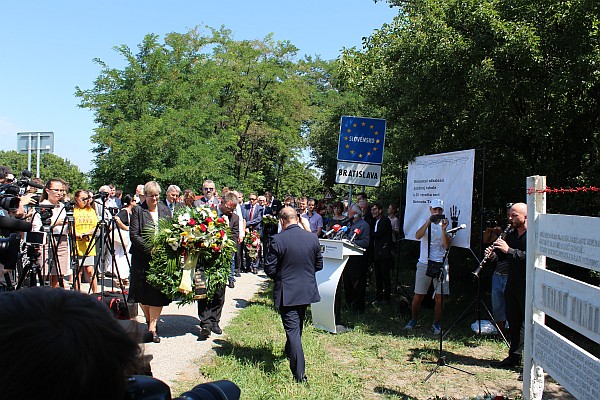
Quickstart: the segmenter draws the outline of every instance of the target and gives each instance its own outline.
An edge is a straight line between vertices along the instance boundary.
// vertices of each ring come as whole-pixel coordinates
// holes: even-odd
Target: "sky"
[[[326,60],[335,59],[342,48],[361,47],[362,37],[368,36],[385,23],[391,22],[398,11],[382,1],[375,3],[371,0],[305,0],[290,2],[269,0],[261,1],[210,1],[190,0],[154,1],[113,0],[97,1],[37,1],[7,1],[2,5],[0,15],[0,150],[16,150],[18,132],[54,132],[54,153],[78,166],[82,172],[89,172],[93,167],[92,145],[90,138],[96,126],[92,110],[78,108],[79,100],[74,94],[77,86],[84,90],[91,89],[101,69],[92,59],[97,58],[116,68],[123,68],[125,63],[112,47],[126,45],[136,53],[138,45],[146,34],[153,33],[161,37],[170,32],[186,32],[197,26],[217,28],[224,27],[232,31],[234,40],[262,39],[272,32],[275,40],[288,40],[299,49],[298,56],[317,55]]]

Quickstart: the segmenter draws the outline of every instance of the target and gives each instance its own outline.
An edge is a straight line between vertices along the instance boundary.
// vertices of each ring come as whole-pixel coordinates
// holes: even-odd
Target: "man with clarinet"
[[[512,229],[506,235],[504,239],[498,238],[493,244],[493,248],[488,248],[485,255],[493,261],[500,254],[504,254],[508,263],[508,275],[505,293],[506,312],[509,325],[509,331],[510,345],[508,357],[501,361],[492,363],[492,367],[505,368],[512,368],[520,366],[523,346],[523,328],[525,313],[526,264],[526,242],[527,220],[527,205],[523,203],[516,203],[509,209],[508,219]]]

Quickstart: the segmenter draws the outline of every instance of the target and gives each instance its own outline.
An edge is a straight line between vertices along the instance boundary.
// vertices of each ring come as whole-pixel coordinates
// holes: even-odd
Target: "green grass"
[[[433,310],[423,309],[419,325],[415,331],[407,332],[402,329],[406,320],[398,316],[396,307],[392,305],[380,308],[369,307],[367,313],[360,315],[345,313],[342,318],[355,328],[349,333],[334,335],[318,330],[312,326],[309,312],[303,335],[309,385],[299,385],[293,381],[284,351],[285,336],[280,317],[272,305],[271,286],[259,295],[228,324],[224,338],[215,343],[219,346],[214,357],[199,362],[199,369],[204,381],[227,379],[236,383],[242,389],[242,399],[424,399],[446,396],[450,398],[470,398],[488,393],[514,398],[521,395],[521,383],[517,381],[515,372],[488,368],[489,361],[501,359],[506,355],[506,348],[502,341],[478,336],[470,331],[470,324],[475,319],[475,315],[459,323],[444,342],[444,353],[448,364],[475,373],[469,375],[444,365],[426,382],[422,382],[435,365],[439,352],[439,338],[428,333]],[[454,304],[450,299],[446,320],[451,322],[467,305]],[[174,394],[188,390],[199,382],[179,382],[173,389]]]

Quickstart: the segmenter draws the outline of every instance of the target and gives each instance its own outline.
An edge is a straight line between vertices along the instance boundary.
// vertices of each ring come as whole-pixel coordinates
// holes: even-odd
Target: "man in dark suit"
[[[381,203],[374,203],[371,209],[372,215],[375,221],[371,232],[373,239],[373,255],[376,284],[376,303],[387,305],[389,304],[391,291],[391,268],[393,264],[393,255],[392,250],[393,246],[392,233],[393,233],[390,219],[383,215],[383,209]]]
[[[177,208],[182,207],[182,203],[178,202],[181,190],[178,186],[174,185],[170,185],[167,189],[165,199],[160,201],[165,204],[170,210],[172,217],[174,212]]]
[[[224,285],[217,290],[217,291],[211,300],[204,299],[197,302],[198,308],[198,313],[200,321],[201,335],[206,338],[211,335],[211,331],[217,334],[221,334],[222,330],[219,325],[221,315],[225,299],[225,294],[226,286]],[[233,212],[238,204],[238,200],[236,194],[232,192],[228,192],[219,205],[219,215],[227,217],[231,231],[231,239],[237,241],[239,234],[239,217]]]
[[[295,380],[302,383],[307,381],[305,370],[305,360],[301,340],[303,323],[306,310],[309,304],[320,301],[315,273],[323,268],[323,263],[320,245],[317,236],[299,227],[297,213],[292,207],[285,207],[279,214],[283,231],[273,236],[265,264],[265,273],[274,280],[274,304],[279,310],[287,338],[285,350],[290,362],[290,368]]]

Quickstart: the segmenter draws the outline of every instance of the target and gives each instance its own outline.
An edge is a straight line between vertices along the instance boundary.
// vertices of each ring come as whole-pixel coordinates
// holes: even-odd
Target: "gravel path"
[[[144,345],[144,353],[153,357],[150,364],[154,377],[161,380],[170,386],[176,381],[196,376],[198,372],[198,367],[194,362],[212,352],[214,340],[222,336],[213,334],[206,340],[199,340],[199,323],[196,304],[179,307],[175,302],[163,309],[158,326],[158,332],[161,339],[160,343],[149,343]],[[246,307],[250,299],[261,289],[268,278],[262,273],[257,274],[243,273],[241,277],[236,278],[235,289],[226,288],[226,298],[221,318],[220,326],[226,335],[228,322],[237,314],[239,310]],[[140,310],[136,319],[142,328],[145,328],[145,320]]]

